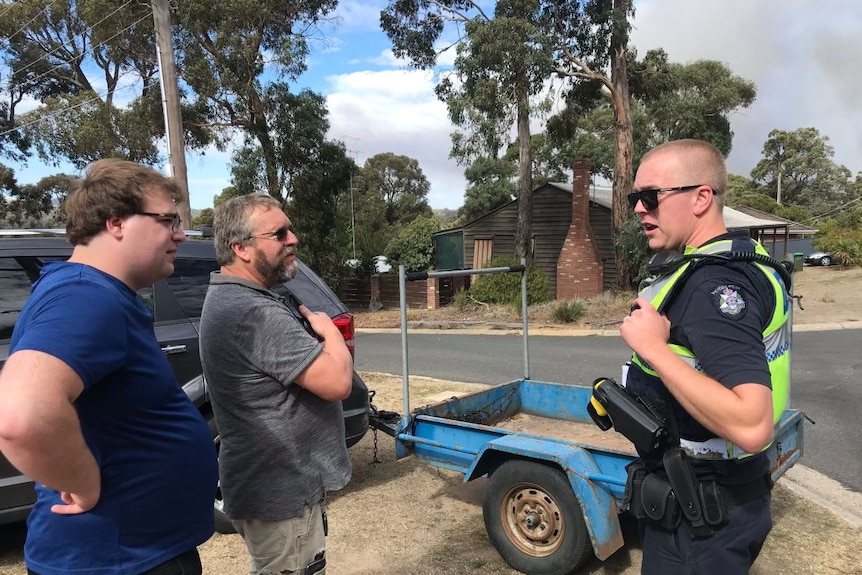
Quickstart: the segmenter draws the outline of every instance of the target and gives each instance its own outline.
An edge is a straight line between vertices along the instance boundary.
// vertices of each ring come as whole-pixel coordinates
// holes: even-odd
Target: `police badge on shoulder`
[[[742,293],[742,288],[733,284],[724,284],[716,287],[710,292],[710,300],[717,311],[721,314],[731,319],[739,319],[743,317],[747,309],[747,305]]]

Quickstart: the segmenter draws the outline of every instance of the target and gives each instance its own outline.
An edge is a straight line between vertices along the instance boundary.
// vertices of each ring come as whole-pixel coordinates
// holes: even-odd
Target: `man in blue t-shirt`
[[[48,262],[16,324],[10,346],[10,355],[0,375],[0,449],[13,465],[36,482],[37,500],[29,518],[25,555],[28,573],[38,575],[98,574],[103,575],[153,574],[168,575],[200,574],[202,570],[196,547],[213,535],[212,503],[217,483],[217,458],[206,423],[178,384],[155,336],[149,311],[136,297],[136,291],[172,274],[178,244],[186,240],[175,205],[182,196],[177,182],[146,166],[109,158],[91,164],[66,201],[67,237],[75,249],[68,262]]]

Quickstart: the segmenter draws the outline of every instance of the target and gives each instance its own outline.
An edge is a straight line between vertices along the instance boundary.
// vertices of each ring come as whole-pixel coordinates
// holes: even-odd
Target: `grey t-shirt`
[[[280,520],[301,515],[303,509],[320,501],[326,492],[341,489],[350,480],[352,467],[347,451],[341,401],[325,401],[293,382],[322,353],[323,345],[306,331],[299,321],[276,293],[236,277],[213,273],[203,307],[200,328],[200,354],[221,439],[219,463],[221,487],[227,514],[236,519]]]

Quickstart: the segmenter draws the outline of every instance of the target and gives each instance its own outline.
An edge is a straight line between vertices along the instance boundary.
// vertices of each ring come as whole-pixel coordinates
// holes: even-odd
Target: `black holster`
[[[643,510],[642,495],[642,487],[644,479],[649,473],[647,467],[639,460],[635,460],[626,466],[627,473],[627,477],[622,508],[623,511],[627,511],[634,517],[639,520],[647,518]]]
[[[701,494],[700,485],[687,461],[685,452],[679,446],[667,450],[663,456],[664,467],[668,477],[668,481],[676,495],[679,504],[686,519],[692,525],[692,533],[694,537],[704,537],[712,534],[712,530],[704,519],[703,506],[700,499]]]
[[[639,459],[626,466],[628,471],[623,507],[638,520],[647,520],[658,526],[671,531],[676,529],[684,517],[691,525],[693,537],[706,537],[727,521],[727,507],[733,503],[726,500],[726,489],[714,482],[702,482],[698,481],[683,451],[678,448],[671,448],[664,454],[663,463],[667,478],[661,473],[651,473]]]

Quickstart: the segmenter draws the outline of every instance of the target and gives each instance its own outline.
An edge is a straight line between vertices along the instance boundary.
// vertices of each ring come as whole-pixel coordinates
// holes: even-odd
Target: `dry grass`
[[[481,507],[485,479],[464,484],[460,474],[427,467],[410,458],[396,461],[393,440],[384,434],[378,437],[377,456],[381,463],[374,463],[374,437],[370,434],[351,450],[354,472],[352,482],[343,490],[330,497],[331,535],[328,541],[329,572],[341,575],[518,575],[497,554],[485,532]],[[835,574],[862,575],[862,564],[857,551],[862,545],[862,533],[826,510],[792,493],[780,484],[774,489],[773,510],[775,526],[753,570],[752,575],[797,574]],[[217,535],[201,549],[206,573],[215,574],[241,573],[246,568],[244,547],[238,536]],[[640,570],[640,552],[635,531],[629,523],[623,523],[627,544],[604,563],[592,558],[579,573],[586,575],[636,575]],[[361,373],[370,388],[378,390],[375,403],[382,409],[401,410],[401,377],[376,373]],[[484,386],[411,377],[411,405],[420,405],[430,396],[474,390]]]
[[[794,275],[794,293],[802,296],[803,310],[796,309],[794,313],[794,323],[801,324],[832,322],[853,322],[862,321],[862,306],[858,306],[858,295],[862,286],[862,268],[843,269],[834,267],[805,267],[803,272]],[[553,311],[558,302],[551,302],[530,306],[527,311],[530,327],[566,327],[578,329],[614,329],[629,312],[631,301],[636,295],[632,292],[613,293],[607,292],[599,296],[585,300],[587,304],[586,311],[578,321],[568,324],[562,324],[554,320]],[[511,306],[483,305],[474,303],[460,308],[453,304],[434,310],[408,309],[407,318],[411,327],[473,327],[521,324],[520,312]],[[400,328],[400,309],[385,309],[374,312],[359,312],[354,315],[357,329],[380,328]]]
[[[520,310],[511,306],[471,303],[462,307],[451,304],[435,310],[415,309],[407,309],[407,319],[411,326],[422,327],[431,327],[443,323],[466,327],[477,325],[505,325],[521,323]],[[589,329],[601,329],[617,324],[628,314],[631,301],[634,297],[633,293],[618,294],[606,293],[586,301],[586,311],[578,321],[568,324],[562,324],[553,318],[554,307],[560,302],[554,301],[533,305],[528,308],[527,316],[531,326],[543,326],[566,325],[570,327]],[[354,315],[357,329],[370,328],[400,328],[400,309],[386,309],[375,312],[358,312]]]

